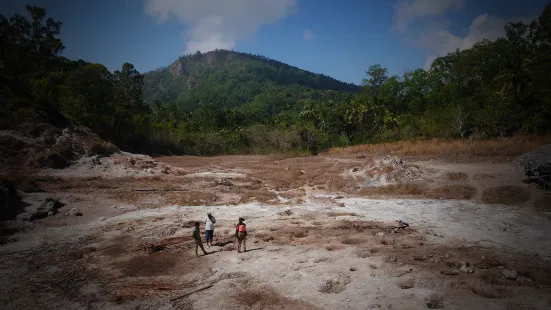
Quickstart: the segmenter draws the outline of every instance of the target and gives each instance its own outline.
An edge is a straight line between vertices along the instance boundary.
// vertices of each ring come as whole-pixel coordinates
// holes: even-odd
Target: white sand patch
[[[320,215],[335,211],[355,213],[361,220],[387,222],[391,227],[398,219],[408,222],[412,228],[424,230],[434,235],[437,242],[444,244],[452,242],[490,246],[535,255],[547,260],[551,259],[551,241],[548,237],[551,233],[551,227],[547,218],[530,214],[522,209],[500,205],[485,205],[467,201],[411,200],[394,199],[380,200],[353,198],[343,198],[344,207],[336,207],[322,202],[308,201],[300,205],[291,206],[281,205],[267,205],[256,202],[238,205],[206,206],[169,206],[128,212],[105,219],[101,218],[83,225],[76,225],[71,232],[84,232],[118,222],[154,217],[164,217],[173,219],[177,222],[197,220],[203,222],[207,212],[212,212],[220,222],[237,222],[238,217],[244,217],[250,227],[268,225],[280,217],[279,213],[286,210],[291,210],[294,216],[299,218],[304,214],[313,212]],[[48,228],[51,233],[58,231],[64,235],[64,229]],[[132,210],[127,205],[123,209]],[[9,243],[5,248],[13,246]]]
[[[471,245],[475,243],[488,246],[494,246],[502,249],[518,251],[533,255],[537,254],[542,258],[551,259],[551,241],[548,237],[551,233],[551,227],[548,219],[534,214],[528,210],[502,205],[486,205],[468,201],[414,200],[405,200],[395,199],[377,200],[353,198],[346,198],[341,200],[345,205],[346,210],[362,215],[371,220],[386,221],[404,220],[414,227],[427,229],[441,238],[442,243],[453,241],[460,241]]]
[[[291,220],[304,222],[318,220],[329,222],[334,220],[326,214],[333,211],[357,213],[354,220],[387,222],[390,228],[398,218],[410,223],[412,228],[430,231],[437,235],[432,240],[450,245],[477,243],[534,254],[538,253],[541,258],[549,259],[551,242],[547,237],[551,231],[547,220],[534,216],[526,217],[524,210],[505,206],[491,206],[461,201],[415,200],[342,198],[345,207],[336,207],[324,201],[310,201],[296,206],[281,206],[256,203],[216,206],[166,206],[153,209],[133,210],[124,205],[128,212],[107,218],[102,218],[68,228],[38,227],[33,233],[21,236],[18,242],[6,245],[0,249],[0,253],[37,247],[41,245],[68,242],[92,234],[101,233],[105,241],[111,243],[122,234],[129,234],[145,241],[163,238],[167,230],[177,230],[170,237],[190,236],[191,228],[180,225],[194,221],[204,222],[207,212],[211,212],[217,217],[216,234],[231,235],[233,226],[239,217],[244,217],[249,230],[259,230],[276,225],[282,217],[279,213],[290,208],[292,212]],[[237,279],[218,280],[225,275],[240,273],[240,277],[250,280],[249,290],[272,291],[286,298],[301,300],[325,309],[360,309],[386,307],[391,304],[393,309],[425,309],[424,298],[433,293],[445,293],[451,278],[439,277],[432,273],[407,265],[395,265],[384,262],[384,257],[359,257],[352,247],[336,251],[329,251],[322,247],[297,245],[291,246],[255,243],[256,235],[252,233],[247,243],[248,253],[222,252],[215,246],[208,250],[216,253],[198,258],[210,266],[209,273],[200,270],[188,272],[185,277],[199,278],[204,284],[215,283],[207,292],[194,294],[188,298],[194,309],[224,309],[238,284]],[[504,309],[498,300],[485,300],[468,292],[460,292],[444,298],[448,309],[477,308],[472,305],[484,305],[484,309]],[[104,231],[106,227],[141,220],[131,233],[120,230]],[[342,292],[325,293],[321,291],[328,281],[336,284]],[[170,306],[167,297],[159,300],[148,299],[159,309]],[[410,279],[416,284],[410,289],[401,289],[396,283]],[[412,273],[401,277],[396,276],[411,268],[415,268]],[[314,214],[316,218],[307,217]]]
[[[175,167],[165,163],[158,163],[150,156],[139,154],[134,154],[126,152],[119,152],[108,157],[88,156],[84,156],[74,162],[68,167],[64,169],[44,169],[38,174],[58,177],[75,178],[86,178],[97,177],[110,178],[133,177],[164,176],[170,174],[174,174],[181,175],[185,173],[183,169]]]

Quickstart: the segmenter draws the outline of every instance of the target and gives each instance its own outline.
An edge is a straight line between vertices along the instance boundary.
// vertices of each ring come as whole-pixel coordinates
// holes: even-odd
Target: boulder
[[[517,272],[515,270],[503,269],[502,273],[505,277],[506,278],[510,280],[517,280],[518,276]]]
[[[65,204],[60,202],[58,199],[53,199],[55,198],[48,197],[42,202],[35,212],[31,214],[28,218],[29,221],[33,221],[38,219],[42,219],[57,214],[58,209],[64,206]]]
[[[72,208],[72,209],[64,215],[68,216],[82,216],[83,214],[76,208]]]
[[[474,269],[471,267],[464,265],[460,267],[459,270],[460,271],[464,273],[466,273],[470,274],[474,273]]]

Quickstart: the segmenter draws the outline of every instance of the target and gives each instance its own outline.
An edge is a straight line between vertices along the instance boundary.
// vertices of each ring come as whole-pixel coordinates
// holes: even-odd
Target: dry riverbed
[[[544,309],[551,308],[551,232],[548,197],[534,185],[522,182],[522,172],[508,163],[478,163],[460,164],[362,155],[291,158],[262,156],[184,157],[151,158],[123,153],[100,159],[85,158],[68,168],[18,178],[15,183],[26,191],[22,196],[27,205],[25,212],[6,224],[17,229],[0,247],[0,303],[4,309],[336,309]],[[206,211],[216,215],[215,244],[206,256],[195,257],[191,233],[194,220],[204,223]],[[245,217],[248,229],[247,252],[238,254],[233,243],[232,233],[238,217]],[[58,199],[62,206],[53,214],[31,222],[22,220],[41,210],[40,205],[49,197]],[[410,223],[408,228],[396,231],[397,219]]]

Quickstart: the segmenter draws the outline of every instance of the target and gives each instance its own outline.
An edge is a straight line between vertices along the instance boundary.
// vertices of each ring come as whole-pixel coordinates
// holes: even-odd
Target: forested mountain
[[[350,92],[355,93],[361,90],[359,86],[338,81],[326,75],[312,73],[284,63],[261,56],[225,50],[217,50],[203,54],[199,52],[195,54],[181,57],[168,67],[149,72],[144,75],[144,98],[146,102],[151,103],[158,101],[164,104],[169,103],[175,103],[182,108],[194,108],[202,104],[219,104],[228,107],[235,107],[248,102],[254,101],[256,96],[268,92],[275,87],[283,87],[294,88],[302,90],[309,89],[313,99],[323,96],[338,95],[333,92],[326,93],[322,91]]]
[[[551,4],[547,4],[539,18],[529,24],[509,23],[505,26],[506,36],[495,41],[479,42],[469,49],[454,52],[435,60],[430,70],[417,69],[398,76],[389,76],[385,68],[376,64],[368,68],[360,90],[356,86],[342,83],[328,77],[314,74],[266,58],[240,53],[221,51],[185,56],[170,66],[144,75],[139,73],[132,64],[124,63],[119,71],[111,72],[103,65],[65,59],[58,54],[64,49],[59,36],[62,23],[46,17],[45,9],[27,6],[29,19],[18,13],[8,19],[0,15],[0,65],[2,81],[16,86],[28,95],[27,101],[44,105],[51,112],[57,110],[69,121],[87,126],[103,138],[126,150],[142,152],[205,155],[228,153],[311,152],[337,146],[425,138],[463,139],[469,137],[507,137],[519,132],[549,134],[551,127]],[[11,113],[24,114],[30,112],[16,97],[7,97],[0,91],[2,107],[0,118],[1,129],[13,123]]]

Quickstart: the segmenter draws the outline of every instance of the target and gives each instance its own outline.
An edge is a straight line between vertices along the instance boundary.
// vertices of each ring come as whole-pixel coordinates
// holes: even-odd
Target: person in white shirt
[[[206,226],[205,239],[206,237],[206,243],[208,247],[212,246],[213,235],[214,231],[214,225],[216,222],[215,218],[214,217],[211,213],[207,213]]]

